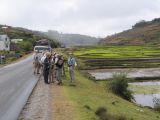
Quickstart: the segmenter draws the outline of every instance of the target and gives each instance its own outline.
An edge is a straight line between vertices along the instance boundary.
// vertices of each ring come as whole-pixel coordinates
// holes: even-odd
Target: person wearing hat
[[[48,79],[50,67],[50,61],[51,53],[50,52],[46,52],[45,54],[46,58],[44,60],[43,67],[45,68],[43,68],[44,82],[47,84],[49,84]]]
[[[77,67],[77,64],[75,58],[73,57],[73,53],[69,53],[68,63],[68,67],[70,78],[70,82],[73,83],[75,82],[75,78],[74,71],[76,65]]]

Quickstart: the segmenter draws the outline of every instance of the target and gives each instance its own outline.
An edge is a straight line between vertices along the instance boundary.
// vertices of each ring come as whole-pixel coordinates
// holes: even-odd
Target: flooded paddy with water
[[[141,82],[129,83],[129,87],[133,92],[135,94],[133,94],[135,101],[138,105],[144,106],[148,106],[153,108],[154,106],[154,100],[155,98],[160,99],[160,81],[150,81],[148,82]]]
[[[129,90],[130,88],[133,92],[133,95],[136,103],[139,105],[144,106],[148,106],[153,108],[154,106],[154,102],[153,102],[155,98],[156,98],[160,99],[160,78],[158,81],[158,79],[153,81],[151,80],[143,82],[135,82],[129,83]],[[88,71],[91,76],[95,78],[97,80],[107,80],[111,79],[113,74],[116,73],[126,73],[129,78],[148,78],[159,78],[160,76],[160,69],[158,68],[143,68],[141,69],[133,68],[131,69],[112,69],[98,70],[94,70]]]
[[[144,68],[140,68],[142,69],[136,68],[133,68],[129,69],[111,69],[95,70],[89,70],[88,73],[92,75],[90,76],[93,76],[96,80],[100,80],[109,79],[113,77],[111,76],[115,73],[126,73],[129,78],[135,78],[150,77],[158,77],[156,78],[160,77],[160,68],[146,68],[148,69]]]

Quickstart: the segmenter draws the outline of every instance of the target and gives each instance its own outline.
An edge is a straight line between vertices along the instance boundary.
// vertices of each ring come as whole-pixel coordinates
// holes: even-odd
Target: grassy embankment
[[[143,120],[141,119],[148,120],[159,120],[160,116],[160,114],[149,109],[139,107],[134,104],[127,101],[115,95],[109,91],[107,85],[107,81],[104,85],[104,81],[101,85],[101,82],[95,82],[91,80],[90,80],[83,74],[78,70],[76,70],[76,86],[69,86],[69,77],[67,73],[64,82],[64,86],[63,88],[66,94],[71,102],[75,112],[72,114],[75,114],[76,120],[99,120],[99,119],[95,114],[95,110],[96,112],[97,108],[102,106],[107,108],[109,114],[116,116],[126,116],[128,120]],[[62,51],[65,53],[65,50]],[[112,103],[116,102],[115,103],[115,104]],[[76,54],[77,56],[77,51]]]

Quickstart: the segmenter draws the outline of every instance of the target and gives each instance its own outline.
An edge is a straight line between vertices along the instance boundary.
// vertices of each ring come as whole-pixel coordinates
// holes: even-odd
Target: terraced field
[[[160,65],[160,46],[152,46],[147,45],[145,46],[105,46],[79,47],[75,49],[75,53],[76,57],[84,63],[83,67],[81,68],[86,69],[97,69],[102,68],[100,69],[113,68],[142,68],[159,67]]]

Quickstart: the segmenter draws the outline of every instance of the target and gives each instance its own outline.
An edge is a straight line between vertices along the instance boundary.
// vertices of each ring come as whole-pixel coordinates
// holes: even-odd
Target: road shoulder
[[[53,85],[51,85],[51,89],[52,103],[52,116],[53,120],[75,120],[74,117],[73,107],[71,102],[69,100],[66,94],[63,86],[59,86],[55,84]]]
[[[51,119],[51,115],[50,102],[51,98],[50,93],[50,89],[49,85],[45,85],[42,79],[40,79],[37,84],[28,100],[21,113],[18,120],[49,120]]]
[[[49,85],[44,83],[42,77],[38,82],[32,93],[25,106],[20,115],[18,120],[74,120],[73,113],[73,107],[66,94],[65,95],[64,86],[60,86],[55,83],[53,84],[49,84]]]

